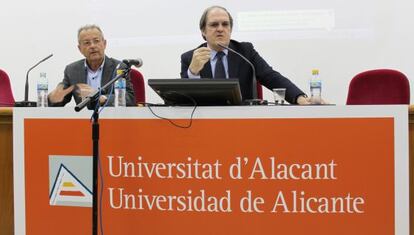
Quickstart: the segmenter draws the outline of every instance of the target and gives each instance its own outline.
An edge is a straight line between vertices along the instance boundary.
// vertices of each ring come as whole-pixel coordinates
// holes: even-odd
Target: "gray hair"
[[[95,29],[99,31],[103,39],[104,39],[104,36],[102,31],[99,26],[98,26],[94,24],[90,24],[83,26],[80,28],[79,27],[78,34],[78,43],[80,39],[80,35],[82,31],[91,30],[91,29]]]
[[[207,16],[210,11],[217,8],[223,10],[228,14],[230,22],[230,27],[232,30],[233,26],[233,19],[231,15],[227,10],[227,9],[221,6],[219,6],[215,5],[217,6],[212,6],[205,9],[200,19],[199,26],[200,30],[203,31],[205,30],[207,22]],[[203,38],[205,39],[204,35]]]

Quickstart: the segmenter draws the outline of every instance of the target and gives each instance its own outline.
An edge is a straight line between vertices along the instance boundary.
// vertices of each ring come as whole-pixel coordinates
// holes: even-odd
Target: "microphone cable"
[[[109,102],[109,101],[114,94],[113,95],[114,84],[113,84],[110,89],[109,94],[107,97],[107,99],[105,103],[103,104],[105,105],[102,105],[100,110],[99,111],[99,115],[103,110],[104,108],[108,106]],[[100,96],[101,94],[101,89],[100,91]]]
[[[99,220],[100,234],[104,235],[104,229],[102,205],[103,197],[104,181],[101,163],[100,152],[100,147],[99,145],[97,157],[98,167],[98,176],[100,180],[100,186],[99,194],[98,213],[99,217],[98,222]],[[96,111],[99,115],[105,107],[107,107],[109,99],[112,94],[113,86],[111,86],[111,90],[107,100],[106,101],[103,106],[99,106],[99,98],[96,104],[94,110],[94,114]],[[98,88],[99,94],[98,98],[99,97],[103,94],[101,88]],[[90,119],[91,123],[93,120],[93,113]]]
[[[169,118],[163,117],[155,113],[151,107],[152,107],[160,106],[155,104],[149,103],[141,103],[143,104],[147,107],[154,116],[160,119],[165,120],[172,124],[174,126],[180,128],[186,129],[191,127],[193,122],[193,116],[198,106],[197,107],[197,102],[191,97],[181,93],[173,91],[171,91],[167,93],[176,94],[182,96],[186,98],[192,102],[193,106],[193,108],[190,116],[190,120],[188,124],[186,125],[180,125],[176,123]]]
[[[99,172],[98,174],[101,181],[101,186],[99,194],[99,206],[98,204],[99,212],[99,219],[100,229],[101,235],[104,235],[103,217],[102,205],[103,197],[104,181],[102,169],[100,157],[100,147],[98,150],[98,172]]]

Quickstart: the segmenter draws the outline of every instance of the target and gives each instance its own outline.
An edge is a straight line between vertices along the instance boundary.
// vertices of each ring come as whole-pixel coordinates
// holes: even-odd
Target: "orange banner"
[[[105,234],[250,234],[390,234],[394,234],[394,118],[306,118],[286,119],[195,119],[190,129],[177,128],[163,120],[143,119],[101,119],[100,148],[103,178],[102,224]],[[90,165],[92,152],[91,129],[89,120],[65,119],[26,119],[24,124],[25,136],[25,162],[26,232],[31,235],[60,234],[91,234],[91,172]]]

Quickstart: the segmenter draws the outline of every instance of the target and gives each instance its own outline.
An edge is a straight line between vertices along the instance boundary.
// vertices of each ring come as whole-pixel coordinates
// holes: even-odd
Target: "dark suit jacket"
[[[67,65],[64,71],[64,78],[62,82],[65,89],[71,85],[75,85],[79,83],[83,83],[87,84],[87,71],[85,67],[85,58]],[[102,86],[107,83],[116,76],[116,66],[121,62],[117,60],[106,56],[102,74],[102,78],[101,82]],[[131,83],[129,77],[126,80],[126,102],[127,106],[133,106],[136,104],[135,101],[134,91]],[[76,87],[73,92],[67,95],[62,102],[58,103],[50,104],[50,106],[63,106],[70,102],[72,97],[73,96],[77,105],[81,102],[81,97],[78,96],[75,91]],[[112,89],[112,95],[109,95],[111,88],[110,87],[102,91],[102,94],[107,96],[109,98],[108,105],[113,105],[114,97],[114,92]]]
[[[274,88],[286,88],[286,100],[292,104],[296,104],[296,100],[299,95],[304,95],[306,94],[302,91],[294,84],[291,81],[274,70],[267,63],[258,53],[254,48],[252,44],[247,42],[238,42],[231,39],[229,47],[240,53],[248,59],[255,67],[257,80],[266,87],[271,90]],[[229,50],[228,57],[228,72],[230,78],[238,78],[240,85],[243,100],[251,99],[253,95],[252,88],[252,69],[250,65],[237,55]],[[195,49],[193,49],[181,55],[181,78],[188,78],[187,72],[192,59],[192,56]],[[204,67],[200,72],[201,78],[212,78],[212,71],[210,63],[206,63]],[[207,47],[206,42],[198,47]]]

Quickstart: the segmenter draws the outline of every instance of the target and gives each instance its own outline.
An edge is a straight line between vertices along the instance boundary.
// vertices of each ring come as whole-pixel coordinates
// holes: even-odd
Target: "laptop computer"
[[[238,79],[203,79],[149,79],[148,84],[164,101],[166,105],[187,106],[191,105],[204,106],[242,105],[242,98]]]

